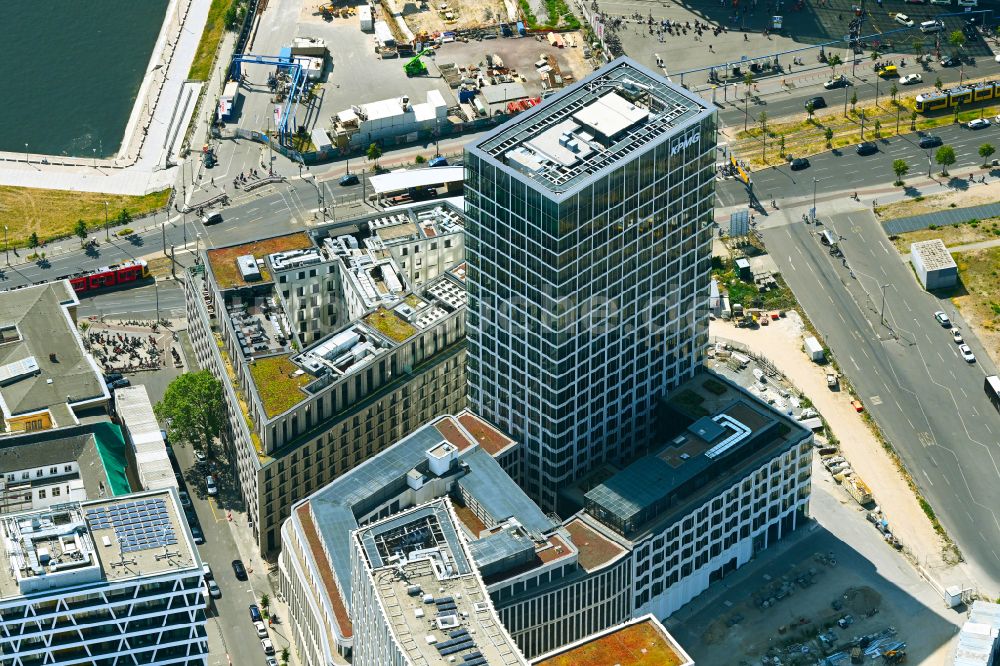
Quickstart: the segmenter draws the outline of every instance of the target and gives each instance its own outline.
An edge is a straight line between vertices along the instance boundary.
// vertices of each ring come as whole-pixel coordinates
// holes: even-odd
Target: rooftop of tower
[[[502,126],[471,146],[470,150],[519,172],[533,181],[556,193],[562,193],[580,184],[589,177],[609,169],[645,146],[711,112],[707,102],[624,56]],[[677,138],[678,146],[684,146],[684,139]]]

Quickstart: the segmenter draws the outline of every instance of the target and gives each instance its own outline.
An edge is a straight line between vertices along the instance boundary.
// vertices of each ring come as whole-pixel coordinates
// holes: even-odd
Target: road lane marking
[[[790,254],[788,258],[789,264],[790,266],[793,271],[795,270],[794,264],[792,262],[792,258]]]
[[[879,244],[880,246],[886,254],[889,254],[889,250],[888,249],[882,241],[880,239]]]
[[[846,320],[840,311],[837,311],[838,316],[841,318],[842,322],[846,324],[847,323]]]
[[[860,371],[860,367],[857,363],[853,357],[854,356],[849,356],[850,359],[852,363],[858,371]]]
[[[928,482],[932,486],[934,485],[933,482],[929,476],[926,471],[922,470],[924,475]]]
[[[965,387],[959,387],[963,395],[967,400],[969,396],[968,395],[964,388]]]
[[[992,430],[989,428],[988,424],[984,423],[983,424],[985,428],[992,434]]]
[[[950,487],[951,484],[947,476],[948,475],[943,475],[943,477],[942,477]]]

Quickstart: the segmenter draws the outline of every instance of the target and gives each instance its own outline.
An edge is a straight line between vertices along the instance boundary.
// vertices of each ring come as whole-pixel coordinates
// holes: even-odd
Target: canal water
[[[111,157],[121,146],[123,135],[165,15],[168,0],[11,0],[2,3],[2,38],[0,42],[0,90],[5,100],[0,125],[0,151],[19,152],[33,154],[86,156]]]

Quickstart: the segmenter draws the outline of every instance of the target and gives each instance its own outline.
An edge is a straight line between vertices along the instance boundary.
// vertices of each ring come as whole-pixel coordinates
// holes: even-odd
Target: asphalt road
[[[947,300],[940,300],[922,290],[887,238],[870,211],[833,215],[824,226],[844,238],[839,242],[849,267],[829,255],[828,249],[819,242],[815,232],[823,227],[796,223],[765,229],[762,233],[770,253],[795,294],[837,358],[838,364],[913,474],[918,485],[966,556],[996,581],[1000,580],[1000,521],[991,501],[1000,478],[1000,419],[983,392],[983,377],[997,372],[979,343],[971,335],[968,341],[980,362],[968,365],[960,356],[950,334],[932,318],[935,310],[944,309],[961,330],[964,321]],[[886,285],[885,324],[881,324],[882,285]]]
[[[184,475],[187,488],[206,541],[198,547],[202,559],[209,564],[222,593],[221,597],[213,600],[209,613],[210,666],[222,666],[264,664],[265,657],[260,641],[250,619],[248,608],[250,604],[259,604],[261,594],[269,591],[263,571],[251,571],[246,582],[237,580],[232,565],[233,559],[241,559],[241,552],[225,509],[221,507],[219,498],[208,497],[205,491],[204,476],[209,470],[204,463],[195,463],[190,448],[174,446],[174,450]],[[281,623],[268,630],[280,658],[280,650],[289,644],[280,633],[286,633]],[[236,494],[235,489],[220,482],[220,489],[223,495]],[[248,554],[242,558],[247,568],[253,568]]]
[[[867,156],[859,156],[852,147],[829,151],[810,157],[810,168],[793,172],[788,165],[777,166],[751,173],[755,193],[763,202],[810,196],[813,192],[814,178],[817,197],[892,182],[895,178],[892,166],[894,160],[903,159],[911,168],[904,180],[926,176],[930,158],[932,174],[940,178],[941,167],[933,161],[937,148],[922,149],[918,146],[919,136],[917,132],[879,141],[879,153]],[[982,160],[977,150],[984,142],[1000,147],[1000,126],[994,123],[988,129],[970,130],[963,126],[956,125],[935,129],[933,134],[940,137],[944,144],[952,146],[956,154],[956,163],[949,168],[950,178],[945,178],[953,188],[962,189],[968,187],[968,169],[973,166],[978,173]],[[717,191],[720,203],[725,207],[747,202],[745,188],[738,180],[720,182]],[[822,216],[823,206],[818,203],[818,215]],[[991,175],[1000,175],[1000,171],[992,170]]]
[[[92,316],[105,317],[111,320],[133,319],[153,321],[162,318],[172,319],[183,317],[185,313],[185,307],[183,290],[176,282],[170,281],[153,283],[137,287],[131,287],[91,296],[81,295],[78,313],[80,317]]]

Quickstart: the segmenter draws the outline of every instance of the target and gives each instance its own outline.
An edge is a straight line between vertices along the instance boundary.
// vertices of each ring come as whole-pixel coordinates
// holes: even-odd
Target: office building
[[[676,389],[659,405],[659,445],[621,468],[605,462],[578,486],[565,488],[560,499],[579,508],[561,521],[542,511],[506,472],[522,446],[470,411],[432,421],[296,505],[282,528],[283,549],[279,561],[279,591],[289,604],[295,647],[304,666],[344,663],[358,648],[360,618],[349,546],[353,532],[435,499],[449,497],[460,532],[503,626],[527,658],[546,654],[646,614],[664,618],[806,521],[810,491],[812,433],[721,377],[704,371]]]
[[[178,507],[175,491],[157,491],[120,498],[65,503],[42,510],[0,515],[0,549],[6,566],[0,576],[0,655],[9,666],[74,665],[110,666],[130,662],[160,666],[204,666],[207,662],[206,616],[202,593],[201,562]]]
[[[3,429],[6,433],[62,428],[107,419],[107,406],[110,396],[96,362],[85,348],[77,331],[76,312],[80,301],[66,279],[0,292],[0,408],[4,421]]]
[[[437,499],[355,530],[351,537],[352,611],[357,629],[352,662],[354,666],[409,666],[419,664],[460,664],[464,666],[528,666],[526,662],[498,619],[464,540],[459,533],[449,500]]]
[[[277,555],[281,522],[288,516],[291,505],[439,414],[459,412],[465,405],[465,279],[462,212],[445,202],[434,202],[399,212],[391,212],[206,252],[185,283],[189,329],[197,360],[223,382],[228,426],[225,441],[233,449],[239,484],[262,555]]]
[[[621,461],[650,445],[654,432],[652,413],[661,397],[693,375],[702,362],[706,342],[715,175],[716,113],[707,102],[626,58],[620,58],[466,147],[465,195],[469,306],[468,325],[468,373],[470,406],[522,444],[522,458],[513,473],[546,510],[557,509],[557,490],[605,461]]]

